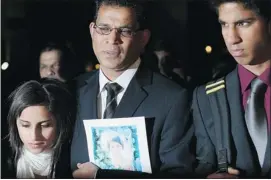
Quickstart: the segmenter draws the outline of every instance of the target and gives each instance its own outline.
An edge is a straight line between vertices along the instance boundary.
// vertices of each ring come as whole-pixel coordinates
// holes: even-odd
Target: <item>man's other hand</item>
[[[228,170],[228,172],[219,173],[218,171],[218,173],[214,173],[207,176],[208,179],[234,179],[238,178],[239,174],[240,174],[239,170],[229,167]]]
[[[96,176],[97,170],[98,172],[99,167],[94,164],[90,162],[85,162],[87,163],[81,163],[83,164],[79,163],[77,165],[78,169],[73,172],[73,178],[78,179],[94,179]]]

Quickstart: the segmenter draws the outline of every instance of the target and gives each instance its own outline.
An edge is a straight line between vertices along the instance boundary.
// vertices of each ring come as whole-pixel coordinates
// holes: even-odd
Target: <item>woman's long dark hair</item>
[[[73,121],[74,121],[76,112],[76,104],[75,97],[70,93],[65,84],[55,79],[51,79],[43,78],[40,82],[32,80],[25,83],[20,86],[13,92],[11,94],[9,98],[11,103],[8,115],[9,135],[9,140],[12,151],[15,155],[14,162],[16,168],[17,166],[17,161],[21,154],[22,150],[23,144],[19,136],[18,129],[16,123],[17,119],[25,108],[38,105],[45,106],[49,112],[53,115],[56,121],[56,138],[52,147],[54,153],[53,158],[51,171],[50,178],[52,178],[55,167],[60,155],[62,145],[68,141],[71,137]]]

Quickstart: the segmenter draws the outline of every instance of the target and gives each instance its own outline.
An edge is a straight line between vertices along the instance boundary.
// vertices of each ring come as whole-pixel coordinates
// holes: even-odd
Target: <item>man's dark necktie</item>
[[[112,117],[114,114],[115,110],[117,106],[117,99],[116,99],[119,92],[123,89],[119,84],[115,83],[107,83],[105,86],[105,88],[107,91],[106,106],[104,112],[103,118],[105,119],[108,118],[112,118]]]
[[[265,92],[267,88],[267,86],[264,82],[257,78],[251,82],[251,90],[250,95],[247,102],[247,105],[245,113],[246,122],[249,133],[257,151],[258,156],[260,164],[262,167],[264,160],[267,143],[267,137],[268,139],[267,132],[267,119],[265,110],[264,103]]]

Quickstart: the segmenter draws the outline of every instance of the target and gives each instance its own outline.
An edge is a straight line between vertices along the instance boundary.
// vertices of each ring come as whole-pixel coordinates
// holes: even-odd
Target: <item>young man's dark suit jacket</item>
[[[190,142],[193,135],[193,128],[189,114],[189,99],[188,92],[184,89],[161,75],[153,72],[146,68],[141,64],[137,72],[131,81],[120,103],[117,108],[113,118],[145,116],[150,123],[154,121],[154,125],[148,129],[148,133],[151,140],[149,143],[149,150],[153,175],[149,175],[144,173],[136,173],[124,171],[111,170],[98,170],[96,178],[138,178],[159,177],[164,175],[166,177],[174,177],[182,175],[188,175],[192,170],[193,157],[190,153]],[[83,123],[84,119],[97,119],[97,97],[99,89],[99,71],[95,71],[78,79],[78,99],[79,103],[78,112],[78,117],[76,122],[71,150],[71,165],[73,170],[76,169],[76,164],[90,161],[89,160],[87,146],[86,136]],[[158,174],[162,171],[164,173]]]
[[[240,169],[243,176],[246,177],[271,177],[271,158],[270,153],[271,149],[270,144],[271,139],[270,134],[266,151],[264,164],[262,170],[258,161],[256,149],[253,144],[247,129],[242,104],[240,85],[237,68],[225,77],[226,93],[229,107],[230,119],[229,125],[230,133],[230,144],[231,160],[230,165],[235,168]],[[197,139],[197,144],[196,155],[197,163],[196,173],[199,175],[206,176],[216,171],[218,162],[216,153],[217,149],[217,137],[219,132],[215,132],[215,126],[214,121],[217,121],[212,115],[211,105],[205,90],[205,86],[202,86],[195,89],[193,97],[193,106],[192,104],[194,122],[195,132]]]

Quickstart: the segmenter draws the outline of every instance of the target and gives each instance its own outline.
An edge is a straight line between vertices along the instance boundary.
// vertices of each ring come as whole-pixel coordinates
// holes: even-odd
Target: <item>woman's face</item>
[[[36,105],[38,106],[31,106],[24,109],[21,114],[17,119],[17,122],[16,122],[20,138],[26,148],[31,152],[35,154],[41,153],[45,150],[50,149],[55,140],[56,136],[56,121],[55,119],[45,106],[40,106]]]

